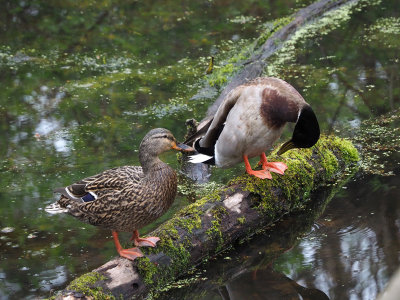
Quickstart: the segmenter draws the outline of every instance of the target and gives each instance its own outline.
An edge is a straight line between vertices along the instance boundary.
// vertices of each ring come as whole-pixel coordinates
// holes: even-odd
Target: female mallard
[[[157,219],[167,211],[175,199],[177,188],[177,176],[173,169],[159,159],[158,155],[171,149],[190,151],[190,147],[182,144],[177,145],[176,140],[170,131],[166,129],[158,128],[150,131],[142,140],[139,150],[139,158],[141,166],[126,166],[114,168],[84,179],[66,187],[54,190],[62,194],[58,201],[45,208],[48,213],[67,213],[87,223],[112,230],[115,245],[120,256],[133,260],[143,255],[138,248],[123,249],[119,243],[118,231],[133,231],[132,239],[136,246],[154,246],[159,241],[158,237],[139,238],[138,228],[139,229]]]
[[[293,148],[307,148],[312,146],[318,141],[320,134],[319,124],[313,111],[300,94],[288,83],[280,79],[269,77],[260,77],[236,88],[229,93],[223,101],[213,118],[195,134],[184,143],[195,143],[195,148],[200,154],[191,156],[190,160],[194,163],[202,162],[215,165],[222,168],[228,168],[244,160],[247,173],[260,178],[272,178],[270,171],[282,174],[287,168],[286,164],[279,162],[268,162],[265,153],[280,136],[286,122],[296,123],[291,140],[285,143],[278,152],[278,156]],[[260,163],[263,169],[257,172],[251,169],[248,158],[260,156]]]

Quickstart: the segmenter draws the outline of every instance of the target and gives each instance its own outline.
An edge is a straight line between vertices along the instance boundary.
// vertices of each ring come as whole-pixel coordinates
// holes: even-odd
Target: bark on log
[[[150,292],[155,292],[185,273],[191,268],[204,260],[217,254],[238,240],[248,237],[264,226],[274,223],[288,213],[303,206],[312,191],[325,184],[342,180],[346,177],[346,170],[358,162],[358,153],[351,142],[335,137],[323,136],[314,148],[288,152],[281,157],[289,167],[284,176],[274,174],[272,180],[262,180],[246,174],[232,180],[227,186],[184,208],[172,218],[151,233],[151,235],[159,236],[161,240],[156,248],[143,250],[147,257],[140,258],[133,262],[120,258],[115,258],[84,277],[83,283],[78,279],[70,285],[69,289],[76,289],[82,285],[86,287],[85,293],[97,292],[124,298],[134,297],[142,299]],[[279,157],[272,157],[272,160],[279,160]]]

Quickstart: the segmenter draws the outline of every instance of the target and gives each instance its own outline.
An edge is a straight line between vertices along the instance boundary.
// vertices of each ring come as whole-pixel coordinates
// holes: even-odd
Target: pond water
[[[167,127],[182,141],[186,129],[184,125],[186,119],[203,117],[214,95],[195,100],[189,100],[205,82],[204,73],[211,55],[216,57],[216,70],[243,45],[247,45],[265,29],[264,23],[287,15],[312,1],[268,1],[261,3],[250,1],[214,1],[154,2],[106,1],[99,4],[92,1],[68,1],[58,4],[37,0],[28,2],[6,1],[0,16],[0,83],[0,291],[1,299],[31,299],[50,296],[52,290],[63,288],[74,277],[91,270],[116,255],[109,231],[84,224],[68,216],[49,216],[41,209],[56,199],[51,190],[114,166],[138,163],[137,150],[142,137],[153,127]],[[393,155],[379,160],[380,171],[358,175],[335,195],[318,219],[299,224],[297,219],[310,219],[300,215],[281,223],[282,230],[271,230],[204,266],[198,278],[206,279],[165,295],[169,298],[196,297],[192,292],[208,283],[208,292],[201,294],[202,299],[266,299],[280,299],[284,296],[300,299],[299,295],[314,295],[315,299],[373,299],[384,287],[399,265],[400,251],[399,156]],[[265,74],[278,75],[295,86],[316,111],[323,131],[327,133],[342,128],[341,135],[352,135],[364,119],[375,118],[400,107],[399,51],[400,47],[400,10],[395,0],[382,2],[376,1],[356,7],[349,20],[339,22],[334,30],[316,33],[310,38],[296,41],[296,52],[271,58]],[[218,286],[211,280],[242,256],[254,256],[239,273],[230,272]],[[189,202],[180,194],[169,212],[159,220],[141,231],[147,233]],[[239,167],[232,170],[213,170],[212,180],[222,184],[244,169]],[[162,158],[175,168],[179,168],[175,154],[169,153]],[[293,235],[285,241],[283,232]],[[128,233],[121,238],[128,241]]]

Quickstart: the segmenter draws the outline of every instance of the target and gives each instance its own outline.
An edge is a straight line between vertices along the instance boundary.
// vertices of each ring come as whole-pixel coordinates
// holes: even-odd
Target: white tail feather
[[[212,156],[207,155],[203,154],[195,154],[197,155],[193,155],[189,156],[189,162],[194,163],[194,164],[197,163],[202,163],[210,159],[212,159]]]
[[[57,214],[69,212],[67,208],[63,208],[56,202],[51,204],[47,206],[46,206],[44,210],[48,213],[51,214]]]

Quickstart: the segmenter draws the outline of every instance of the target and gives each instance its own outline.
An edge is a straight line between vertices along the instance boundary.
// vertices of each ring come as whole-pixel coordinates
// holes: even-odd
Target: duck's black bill
[[[291,149],[296,148],[296,147],[293,142],[292,140],[287,141],[289,142],[284,143],[278,151],[277,154],[280,155],[281,155]]]
[[[173,149],[181,151],[190,152],[194,152],[195,150],[194,148],[182,143],[179,143],[173,147]]]

